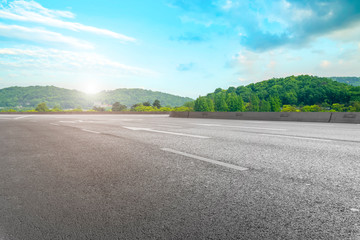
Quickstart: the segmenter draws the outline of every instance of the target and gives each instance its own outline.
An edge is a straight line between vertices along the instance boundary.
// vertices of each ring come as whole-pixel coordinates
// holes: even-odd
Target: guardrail
[[[321,122],[344,123],[360,123],[360,113],[340,112],[333,113],[329,112],[171,112],[169,117],[186,118],[199,118],[222,119],[251,120],[278,121],[288,121],[311,122]]]

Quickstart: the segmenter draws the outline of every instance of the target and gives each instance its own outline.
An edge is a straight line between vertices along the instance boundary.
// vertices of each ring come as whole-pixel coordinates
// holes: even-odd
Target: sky
[[[274,78],[305,74],[328,77],[333,76],[360,76],[360,0],[354,0],[152,0],[105,0],[101,1],[85,0],[38,0],[34,1],[22,0],[0,0],[0,88],[15,86],[51,85],[92,93],[120,88],[142,88],[195,98],[213,91],[219,87],[226,89],[231,86],[239,86]]]

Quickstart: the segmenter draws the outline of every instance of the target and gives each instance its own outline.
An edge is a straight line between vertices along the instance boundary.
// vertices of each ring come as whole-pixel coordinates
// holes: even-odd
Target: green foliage
[[[281,111],[282,112],[298,112],[301,110],[298,110],[295,106],[287,105],[283,105],[283,107]]]
[[[259,110],[261,112],[269,112],[271,111],[271,107],[270,102],[265,100],[261,100]]]
[[[157,98],[153,103],[153,107],[155,107],[159,109],[160,107],[161,109],[161,105],[159,100]]]
[[[206,112],[210,112],[214,111],[214,106],[211,99],[210,99],[206,97],[198,97],[200,98],[196,99],[194,107],[194,111]]]
[[[314,105],[308,106],[309,105],[302,107],[301,111],[304,112],[321,112],[322,110],[322,108],[318,105]]]
[[[194,109],[189,107],[183,106],[181,107],[176,107],[173,109],[172,110],[172,111],[181,112],[194,111]]]
[[[329,78],[335,81],[348,84],[354,86],[360,86],[360,77],[331,77]]]
[[[219,92],[215,95],[214,100],[214,105],[215,111],[221,112],[225,112],[228,111],[228,106],[226,102],[226,94],[222,92]]]
[[[127,109],[128,108],[124,105],[120,104],[120,102],[116,102],[112,105],[112,109],[110,110],[115,111],[123,111]]]
[[[228,107],[228,111],[231,112],[236,112],[240,110],[239,98],[237,96],[235,92],[235,87],[234,90],[234,91],[228,94],[227,96],[226,103]]]
[[[41,102],[43,103],[38,104],[35,110],[38,112],[48,112],[49,110],[49,109],[46,103],[45,102]]]
[[[97,106],[93,106],[93,108],[92,109],[97,112],[101,112],[105,111],[105,108],[103,107]]]
[[[186,102],[182,105],[185,107],[192,108],[194,108],[195,102],[196,101],[188,101],[190,102]]]
[[[151,103],[149,101],[144,102],[141,104],[144,106],[148,106],[146,107],[151,106]]]
[[[270,96],[269,101],[270,102],[271,112],[280,112],[281,110],[281,101],[279,97],[276,97]]]

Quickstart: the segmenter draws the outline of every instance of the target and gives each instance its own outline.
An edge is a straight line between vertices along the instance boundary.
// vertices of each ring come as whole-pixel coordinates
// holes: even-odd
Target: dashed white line
[[[15,120],[25,118],[33,116],[31,115],[26,115],[28,116],[23,116],[15,118],[14,117]]]
[[[224,127],[238,128],[247,129],[253,129],[264,130],[281,131],[286,131],[287,129],[274,128],[270,128],[254,127],[239,126],[229,125],[212,124],[194,124],[196,125],[205,126]]]
[[[144,131],[160,133],[173,135],[184,136],[198,138],[207,139],[211,137],[196,135],[182,133],[172,132],[157,130],[152,129],[148,128],[144,128],[130,127],[125,127],[124,125],[124,128],[136,131]]]
[[[101,133],[99,132],[98,132],[86,129],[81,129],[81,130],[92,133],[99,134]]]
[[[306,137],[290,136],[282,135],[266,134],[260,134],[260,135],[273,137],[277,137],[298,139],[309,140],[317,141],[332,142],[333,140],[326,139],[312,138]]]
[[[161,150],[177,154],[191,158],[192,158],[206,162],[222,166],[233,169],[241,171],[245,171],[249,169],[247,168],[242,167],[235,165],[226,163],[215,160],[210,159],[199,156],[194,155],[167,148],[161,148]]]
[[[54,123],[50,123],[51,125],[60,126],[59,124]]]

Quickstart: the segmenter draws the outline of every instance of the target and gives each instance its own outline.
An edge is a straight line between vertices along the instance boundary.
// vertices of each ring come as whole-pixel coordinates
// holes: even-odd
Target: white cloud
[[[327,60],[323,60],[320,65],[322,68],[326,68],[330,67],[331,63],[331,62]]]
[[[72,37],[65,36],[59,33],[37,28],[32,28],[15,25],[8,25],[0,24],[0,36],[11,38],[15,38],[28,40],[38,42],[43,42],[58,43],[67,44],[74,47],[78,48],[87,49],[92,49],[93,45],[85,41],[80,40]]]
[[[105,29],[98,28],[81,24],[80,23],[65,21],[60,18],[73,18],[76,16],[74,14],[68,11],[51,10],[43,7],[38,3],[34,1],[30,1],[18,0],[19,1],[14,1],[6,5],[7,6],[0,5],[0,18],[10,19],[18,21],[33,22],[49,26],[67,29],[75,31],[84,31],[96,34],[112,37],[118,39],[122,41],[128,41],[132,42],[136,40],[131,37]]]
[[[30,49],[4,48],[0,50],[0,57],[2,60],[0,66],[24,69],[25,68],[45,70],[61,71],[78,73],[79,72],[84,72],[88,73],[92,72],[101,73],[107,73],[123,75],[145,75],[147,76],[157,74],[150,70],[126,65],[115,61],[110,60],[103,56],[95,53],[80,52],[76,52],[53,49],[36,48]]]

